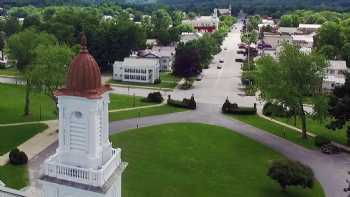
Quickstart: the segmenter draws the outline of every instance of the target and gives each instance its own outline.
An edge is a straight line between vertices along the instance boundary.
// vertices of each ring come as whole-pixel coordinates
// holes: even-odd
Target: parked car
[[[238,45],[239,49],[245,49],[246,48],[246,44],[242,43],[239,43]]]
[[[202,75],[198,75],[196,78],[196,81],[201,81],[203,77]]]
[[[238,62],[243,62],[245,61],[241,58],[236,58],[235,61]]]
[[[218,69],[222,69],[222,66],[218,65],[217,68]]]
[[[246,51],[244,50],[237,50],[237,54],[246,54]]]
[[[229,49],[225,47],[224,50],[228,50]]]
[[[224,61],[225,60],[221,59],[220,58],[219,63],[224,63]]]

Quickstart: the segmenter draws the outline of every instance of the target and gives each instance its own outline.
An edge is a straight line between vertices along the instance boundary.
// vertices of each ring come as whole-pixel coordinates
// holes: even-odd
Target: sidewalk
[[[48,128],[42,132],[39,133],[34,136],[19,146],[17,148],[25,152],[28,157],[28,161],[34,157],[53,143],[58,139],[57,131],[58,127],[58,123],[57,120],[51,120],[49,121],[35,122],[21,123],[7,124],[7,125],[8,126],[15,125],[21,125],[37,123],[44,123],[48,125]],[[2,155],[0,157],[0,166],[3,166],[7,164],[9,160],[9,152]],[[3,125],[0,125],[0,127],[2,126],[7,126]]]
[[[131,110],[144,109],[156,107],[162,106],[166,105],[167,101],[165,98],[164,101],[162,103],[153,105],[145,106],[130,108],[126,108],[113,110],[109,110],[109,113],[118,112],[127,111]]]

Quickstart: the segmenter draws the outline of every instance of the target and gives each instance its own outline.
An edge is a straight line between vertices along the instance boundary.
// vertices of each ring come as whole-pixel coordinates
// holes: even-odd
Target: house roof
[[[294,27],[293,27],[279,27],[278,32],[282,33],[293,34],[300,32],[298,30],[298,28]]]
[[[329,69],[336,70],[342,70],[346,71],[347,70],[346,61],[338,60],[330,60],[329,63]]]
[[[313,34],[310,34],[306,35],[292,35],[293,41],[303,41],[309,43],[313,43],[314,41],[313,36],[315,35]]]
[[[195,26],[206,25],[204,26],[215,25],[219,23],[219,18],[212,16],[199,16],[192,20],[183,20],[182,23],[187,24],[191,24]]]
[[[156,46],[151,49],[152,50],[147,50],[139,51],[139,56],[142,57],[153,57],[157,58],[164,57],[172,57],[175,53],[175,47],[169,46],[164,46],[158,47],[160,46]]]
[[[319,24],[299,24],[299,28],[306,28],[317,29],[321,27],[321,25]]]
[[[115,65],[119,65],[136,66],[134,67],[143,66],[150,66],[157,65],[159,64],[159,60],[155,58],[150,58],[132,57],[126,57],[123,62],[117,61],[116,60]]]

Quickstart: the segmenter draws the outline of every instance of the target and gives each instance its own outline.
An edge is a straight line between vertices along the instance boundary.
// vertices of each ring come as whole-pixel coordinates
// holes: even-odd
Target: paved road
[[[162,124],[178,122],[193,122],[211,124],[225,127],[268,146],[274,150],[288,157],[288,158],[300,161],[305,164],[309,165],[313,170],[317,179],[319,180],[325,191],[328,197],[347,197],[343,190],[347,176],[347,172],[350,168],[350,159],[347,154],[333,155],[325,155],[317,151],[307,149],[259,129],[232,119],[221,114],[219,105],[207,104],[199,104],[198,109],[194,111],[183,112],[158,116],[148,117],[142,118],[138,120],[134,119],[112,122],[110,124],[110,133],[113,134],[138,127],[143,127]],[[33,184],[37,184],[35,180],[39,177],[39,165],[50,155],[54,153],[57,146],[56,142],[29,162],[29,165],[31,180],[34,180]]]
[[[194,88],[190,90],[182,90],[176,89],[172,92],[164,92],[164,95],[171,94],[173,98],[180,99],[186,97],[190,97],[193,93],[197,101],[201,103],[216,104],[222,104],[228,96],[230,100],[245,106],[251,106],[258,101],[254,97],[244,96],[244,92],[241,89],[241,64],[234,61],[235,58],[243,56],[235,53],[238,48],[237,44],[240,42],[240,28],[232,30],[225,39],[222,46],[222,52],[215,56],[213,62],[208,69],[203,70],[203,77],[202,81],[196,81],[194,84]],[[126,89],[128,88],[114,87],[113,86],[114,92],[119,93],[133,95],[146,96],[150,92],[155,91],[135,88]],[[223,69],[217,69],[217,65],[221,65]],[[224,63],[219,63],[220,58],[224,60]],[[241,23],[236,25],[240,27]]]

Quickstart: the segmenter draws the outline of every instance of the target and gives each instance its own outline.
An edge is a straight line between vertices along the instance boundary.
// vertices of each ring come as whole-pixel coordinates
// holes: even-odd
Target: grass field
[[[6,153],[15,148],[29,139],[35,135],[41,132],[47,128],[47,125],[43,124],[27,124],[29,125],[8,126],[0,127],[0,155]],[[10,164],[0,167],[0,180],[4,182],[7,186],[12,188],[19,189],[24,187],[28,185],[29,181],[28,180],[28,173],[26,165],[19,166],[15,166]],[[22,150],[25,151],[27,150]]]
[[[115,121],[128,119],[140,117],[144,117],[158,115],[173,113],[177,112],[181,112],[186,111],[186,109],[180,108],[175,107],[167,105],[161,105],[163,106],[159,106],[150,108],[146,108],[142,109],[132,110],[117,112],[113,112],[109,113],[109,117],[110,121]]]
[[[15,148],[29,139],[38,133],[42,132],[43,131],[47,128],[47,124],[43,124],[38,124],[19,125],[13,126],[6,126],[0,127],[0,155],[2,155],[6,153]]]
[[[16,76],[17,74],[17,69],[14,67],[10,67],[12,68],[8,68],[0,69],[0,75],[11,76]]]
[[[326,125],[330,122],[328,121],[320,122],[320,121],[312,119],[313,118],[308,118],[307,121],[307,131],[311,133],[325,137],[333,141],[346,145],[346,138],[347,140],[346,134],[346,130],[345,128],[338,130],[332,131],[334,130],[328,129],[327,130]],[[274,119],[275,119],[288,124],[294,126],[294,119],[290,119],[284,118],[274,117]],[[301,123],[300,119],[297,119],[297,123],[296,126],[297,128],[301,128]]]
[[[9,164],[0,167],[0,180],[4,182],[6,185],[8,187],[16,189],[20,189],[28,185],[29,184],[28,171],[27,167],[26,165],[16,166]]]
[[[319,197],[324,197],[322,189],[317,181],[312,190],[295,187],[288,188],[288,192],[281,192],[278,184],[270,179],[266,174],[271,161],[284,157],[267,147],[222,127],[190,123],[176,123],[149,127],[127,131],[112,136],[111,140],[116,147],[122,148],[123,160],[127,161],[129,165],[123,175],[123,197],[180,197],[188,197],[192,196],[209,197]]]
[[[129,108],[145,106],[153,105],[156,103],[144,102],[142,100],[144,97],[129,95],[114,94],[110,94],[110,99],[111,101],[109,105],[109,109],[111,110]]]
[[[233,115],[231,117],[240,121],[246,123],[255,127],[266,131],[295,143],[307,148],[311,149],[315,149],[317,148],[314,144],[314,139],[310,137],[306,140],[301,138],[301,134],[298,132],[292,129],[279,125],[256,115]]]
[[[41,93],[37,91],[33,90],[31,97],[31,116],[24,116],[24,107],[25,91],[25,87],[16,85],[0,84],[0,98],[4,98],[0,103],[0,124],[22,122],[34,121],[56,119],[57,115],[55,111],[55,103],[48,96]],[[134,98],[132,95],[128,96],[128,95],[111,94],[110,97],[111,101],[109,107],[110,110],[117,109],[130,108],[134,106]],[[154,105],[154,103],[150,103],[142,102],[142,97],[135,96],[135,107],[145,106],[150,105]]]
[[[0,84],[0,98],[2,98],[0,105],[0,124],[7,123],[24,122],[33,121],[54,119],[56,118],[55,107],[54,102],[47,96],[36,91],[33,91],[31,98],[31,106],[30,104],[31,112],[31,116],[24,116],[25,88],[22,86],[4,84]]]

